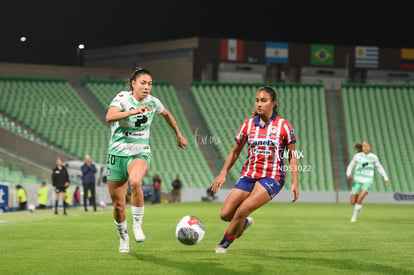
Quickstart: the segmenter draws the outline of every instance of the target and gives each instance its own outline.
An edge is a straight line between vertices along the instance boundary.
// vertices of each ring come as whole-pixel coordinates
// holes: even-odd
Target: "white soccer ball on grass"
[[[177,239],[182,243],[186,245],[194,245],[200,242],[203,238],[205,234],[205,230],[204,225],[201,220],[194,216],[186,215],[180,219],[176,226],[176,231],[175,231]]]

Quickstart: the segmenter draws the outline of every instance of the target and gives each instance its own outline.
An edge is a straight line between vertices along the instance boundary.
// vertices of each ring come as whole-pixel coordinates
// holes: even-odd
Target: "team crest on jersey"
[[[276,126],[272,126],[270,131],[273,135],[274,134],[278,132],[278,128]]]

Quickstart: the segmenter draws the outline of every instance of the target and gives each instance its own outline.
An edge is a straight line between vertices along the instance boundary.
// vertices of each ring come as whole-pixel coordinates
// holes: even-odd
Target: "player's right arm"
[[[236,142],[232,150],[228,156],[220,173],[214,181],[211,186],[212,191],[217,192],[218,188],[222,186],[226,179],[226,176],[228,172],[232,167],[238,158],[247,140],[247,137],[244,137],[240,142]]]
[[[112,122],[121,120],[130,116],[133,115],[144,113],[146,109],[147,110],[150,111],[152,107],[148,106],[144,105],[145,106],[140,106],[132,110],[126,111],[121,111],[120,107],[111,106],[108,111],[106,115],[106,122]]]
[[[351,179],[352,177],[352,171],[356,163],[356,154],[355,154],[352,160],[349,164],[346,171],[346,175],[348,179]]]

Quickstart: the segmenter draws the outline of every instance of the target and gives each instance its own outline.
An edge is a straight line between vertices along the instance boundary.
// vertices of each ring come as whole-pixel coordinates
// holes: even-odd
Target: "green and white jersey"
[[[354,181],[362,183],[373,183],[374,175],[374,168],[376,167],[378,171],[384,178],[387,182],[388,177],[384,169],[380,163],[378,158],[374,153],[365,154],[362,152],[355,154],[351,162],[348,166],[346,172],[347,176],[350,176],[354,167],[355,167]]]
[[[150,137],[150,129],[151,123],[154,117],[155,113],[161,113],[165,108],[158,98],[148,95],[143,102],[138,102],[132,95],[132,91],[122,91],[111,102],[110,107],[114,106],[120,108],[121,112],[132,110],[140,106],[146,105],[151,107],[151,111],[146,110],[145,113],[131,116],[121,120],[117,121],[111,123],[111,134],[108,153],[117,156],[131,156],[136,155],[142,152],[150,152],[150,147],[149,143]]]

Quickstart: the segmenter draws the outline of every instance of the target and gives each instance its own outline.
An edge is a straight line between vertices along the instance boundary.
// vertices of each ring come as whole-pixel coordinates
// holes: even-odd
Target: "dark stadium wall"
[[[243,57],[237,61],[225,60],[221,59],[221,38],[192,37],[188,38],[145,43],[107,48],[84,50],[85,66],[96,66],[131,69],[135,66],[144,66],[150,68],[154,74],[155,79],[168,81],[178,88],[182,86],[189,87],[192,81],[218,81],[218,68],[222,62],[260,65],[266,66],[265,82],[301,82],[301,69],[305,67],[323,68],[328,70],[333,69],[347,69],[349,77],[348,81],[365,83],[367,75],[368,68],[355,68],[355,47],[360,45],[333,45],[333,61],[331,65],[316,65],[311,63],[311,50],[313,44],[324,44],[316,42],[311,44],[288,43],[288,63],[266,63],[265,50],[266,41],[243,40]],[[384,70],[402,72],[407,72],[407,70],[401,70],[400,48],[379,48],[378,67],[374,70]]]
[[[193,50],[198,47],[198,38],[189,38],[187,39],[181,39],[130,45],[100,49],[94,49],[85,51],[85,58],[84,63],[86,67],[114,67],[127,69],[132,71],[136,66],[148,68],[152,72],[154,80],[167,81],[178,89],[182,87],[188,88],[192,81],[193,77]]]
[[[296,82],[301,82],[301,68],[307,67],[320,68],[328,70],[337,68],[342,69],[348,69],[349,75],[351,81],[365,83],[368,69],[364,68],[355,68],[355,46],[333,45],[334,49],[333,64],[329,66],[325,65],[313,65],[311,62],[311,48],[312,44],[289,43],[288,63],[284,64],[266,63],[264,48],[265,50],[266,41],[244,41],[244,53],[243,60],[237,61],[220,60],[221,46],[220,39],[212,38],[199,38],[199,46],[194,51],[194,60],[193,77],[195,81],[218,81],[217,75],[218,67],[221,62],[259,64],[267,65],[265,82],[281,82],[285,81]],[[400,48],[379,48],[379,67],[375,70],[390,70],[401,71],[400,64]]]
[[[28,64],[8,63],[0,63],[0,76],[12,76],[27,77],[64,78],[69,81],[74,80],[81,82],[82,78],[91,77],[102,79],[114,78],[125,79],[129,76],[130,72],[131,71],[123,68],[101,67],[87,67],[89,68],[74,66],[67,66],[45,65]]]
[[[39,144],[21,136],[5,129],[0,127],[0,147],[5,148],[6,150],[14,153],[30,160],[38,164],[52,168],[55,166],[56,160],[59,156],[63,160],[72,160],[76,158],[62,151],[56,150],[46,146]],[[46,177],[50,181],[50,176],[51,170],[50,170]],[[21,164],[24,166],[24,163]]]

